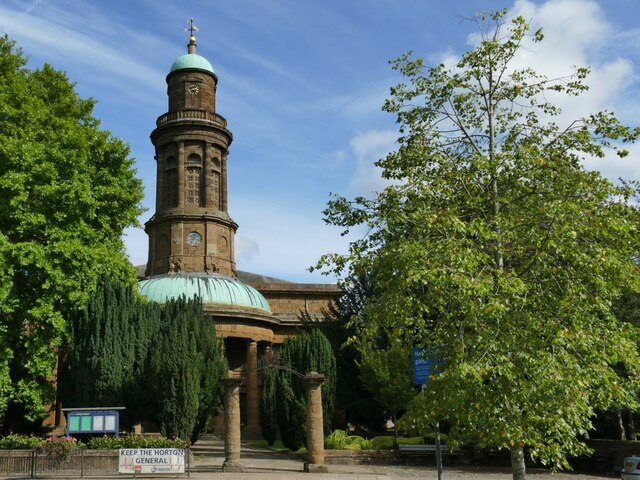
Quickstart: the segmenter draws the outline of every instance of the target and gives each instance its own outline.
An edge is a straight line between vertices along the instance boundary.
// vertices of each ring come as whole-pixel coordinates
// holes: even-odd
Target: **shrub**
[[[425,442],[427,442],[431,444],[435,444],[435,433],[428,433],[424,435]],[[444,433],[440,433],[440,437],[441,443],[446,443],[448,439],[448,435]]]
[[[391,450],[396,448],[395,440],[393,436],[377,436],[371,439],[373,449],[378,450]]]
[[[78,448],[76,439],[70,436],[64,437],[59,437],[51,436],[37,444],[35,448],[36,452],[47,455],[50,458],[59,462],[64,461],[71,455],[72,451]]]
[[[397,440],[398,445],[402,444],[405,445],[419,445],[424,444],[424,440],[423,437],[401,437],[397,438]]]
[[[363,438],[359,441],[360,448],[363,450],[370,450],[374,449],[373,445],[373,441],[371,439],[367,439]]]
[[[99,437],[95,437],[90,440],[87,445],[89,449],[108,449],[131,448],[188,448],[190,444],[186,441],[178,439],[169,439],[165,437],[152,437],[140,435],[128,435],[118,438],[107,436]]]
[[[35,447],[42,439],[32,436],[23,435],[17,434],[11,434],[4,437],[0,438],[0,450],[20,450],[31,449]]]
[[[340,449],[344,449],[350,443],[350,439],[348,434],[345,431],[337,429],[339,430],[335,430],[325,438],[325,448],[335,450]]]

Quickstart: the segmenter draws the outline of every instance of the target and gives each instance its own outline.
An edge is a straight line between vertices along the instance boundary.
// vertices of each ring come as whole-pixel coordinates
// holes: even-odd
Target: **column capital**
[[[243,379],[236,377],[229,377],[231,378],[227,378],[221,379],[222,384],[227,388],[240,387],[243,382]]]
[[[325,376],[322,374],[315,372],[310,372],[303,377],[304,384],[310,387],[317,386],[321,385],[325,380]]]

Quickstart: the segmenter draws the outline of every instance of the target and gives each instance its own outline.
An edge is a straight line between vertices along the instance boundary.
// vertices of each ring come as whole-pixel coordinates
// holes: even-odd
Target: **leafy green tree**
[[[54,389],[51,380],[56,365],[58,350],[69,338],[71,317],[84,306],[100,275],[106,274],[123,281],[133,280],[136,274],[125,256],[122,234],[125,227],[137,224],[143,194],[141,181],[136,179],[127,145],[99,128],[99,121],[91,115],[95,101],[80,98],[64,73],[47,65],[35,70],[25,68],[26,60],[8,36],[0,38],[0,196],[0,268],[0,418],[5,429],[17,429],[21,420],[36,421],[43,417],[45,404],[53,401]]]
[[[360,370],[359,366],[362,362],[362,355],[356,346],[355,341],[366,322],[363,310],[368,297],[373,296],[373,287],[367,274],[355,276],[340,284],[343,293],[336,303],[331,303],[325,314],[324,322],[314,323],[327,337],[333,347],[336,360],[336,369],[338,373],[336,380],[336,409],[344,409],[346,413],[346,421],[350,424],[377,431],[384,422],[384,408],[373,398],[365,387],[360,377]]]
[[[306,393],[303,381],[289,370],[293,370],[304,375],[311,372],[321,373],[326,377],[322,387],[323,418],[325,434],[330,433],[335,402],[336,364],[331,344],[318,327],[301,331],[299,335],[287,339],[281,348],[280,355],[282,362],[288,369],[279,372],[277,391],[279,400],[277,408],[278,412],[278,422],[283,443],[288,449],[297,450],[306,443]]]
[[[594,411],[614,405],[637,406],[634,394],[639,371],[636,328],[613,317],[611,303],[624,290],[638,291],[639,278],[634,260],[639,250],[637,192],[636,183],[613,184],[596,172],[586,171],[581,161],[584,157],[602,157],[614,151],[624,158],[622,143],[635,141],[640,132],[623,126],[611,112],[600,112],[559,127],[559,109],[547,100],[562,94],[580,95],[588,69],[578,68],[573,76],[551,80],[527,68],[517,70],[512,62],[524,45],[542,40],[542,31],[531,34],[524,18],[506,19],[504,11],[480,20],[478,43],[451,68],[441,65],[429,68],[408,53],[392,63],[407,79],[393,88],[384,110],[396,114],[400,128],[399,149],[377,163],[391,184],[374,198],[333,198],[325,212],[327,222],[349,229],[363,224],[370,234],[351,243],[349,254],[323,256],[318,265],[342,273],[369,271],[378,294],[365,306],[367,325],[362,334],[363,346],[382,329],[395,332],[396,337],[432,348],[445,364],[442,371],[431,377],[428,389],[413,406],[425,433],[432,430],[431,422],[448,420],[450,443],[473,441],[510,450],[515,480],[525,479],[524,446],[532,457],[561,468],[568,467],[567,456],[589,451],[580,439],[592,426]],[[628,375],[618,375],[622,364]]]
[[[397,425],[398,413],[406,411],[416,394],[413,379],[412,348],[395,342],[386,348],[373,348],[363,351],[360,366],[360,378],[366,388],[376,400],[393,419],[394,426],[394,436],[397,437],[398,433]]]

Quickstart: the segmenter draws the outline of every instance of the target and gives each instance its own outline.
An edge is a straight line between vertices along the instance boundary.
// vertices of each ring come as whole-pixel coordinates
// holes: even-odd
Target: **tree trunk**
[[[616,412],[615,423],[617,434],[618,439],[621,440],[627,440],[624,422],[622,414],[622,412],[619,408]]]
[[[631,410],[626,410],[628,416],[627,429],[627,438],[630,440],[636,440],[636,434],[634,414]]]
[[[511,457],[511,461],[513,477],[513,480],[526,480],[526,470],[523,447],[521,446],[515,446],[510,449]]]

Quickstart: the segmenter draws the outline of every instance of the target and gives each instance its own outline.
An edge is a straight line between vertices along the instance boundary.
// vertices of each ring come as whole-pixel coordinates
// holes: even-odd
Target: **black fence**
[[[66,458],[56,458],[44,453],[38,453],[34,450],[0,450],[0,476],[14,476],[35,478],[40,476],[83,477],[119,475],[119,452],[115,450],[94,450],[78,449],[70,452]],[[186,458],[185,473],[188,477],[190,470],[190,451],[187,450]]]

